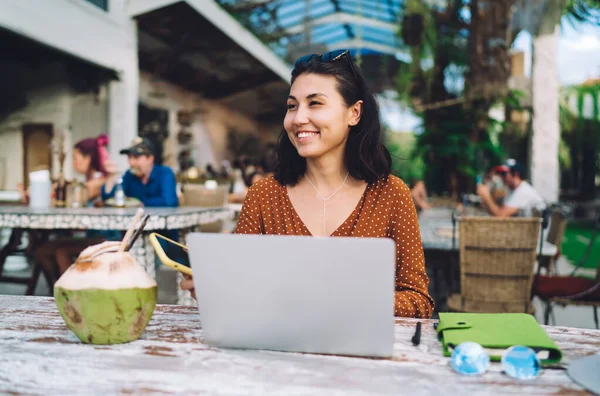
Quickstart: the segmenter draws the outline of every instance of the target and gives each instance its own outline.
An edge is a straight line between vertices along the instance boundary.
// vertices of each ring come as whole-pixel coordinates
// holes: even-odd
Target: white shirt
[[[521,213],[529,214],[533,208],[543,209],[546,205],[544,200],[534,188],[526,181],[522,181],[517,188],[510,193],[504,203],[505,206],[520,209]]]

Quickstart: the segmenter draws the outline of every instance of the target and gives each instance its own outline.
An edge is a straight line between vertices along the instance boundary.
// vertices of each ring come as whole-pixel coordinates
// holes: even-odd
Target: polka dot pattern
[[[428,293],[429,278],[426,273],[423,250],[417,215],[409,189],[403,181],[393,175],[368,186],[359,203],[349,216],[331,236],[348,237],[380,237],[393,239],[396,244],[396,276],[395,315],[405,317],[430,318],[434,308],[434,301]],[[249,189],[235,230],[236,234],[258,234],[311,236],[310,232],[294,209],[288,196],[286,188],[277,182],[272,176],[258,181]]]

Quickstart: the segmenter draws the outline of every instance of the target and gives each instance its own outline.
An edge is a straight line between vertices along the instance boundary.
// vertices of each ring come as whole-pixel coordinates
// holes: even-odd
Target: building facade
[[[49,162],[55,177],[59,168],[56,157],[49,148],[63,133],[67,150],[79,139],[107,133],[110,139],[109,152],[122,171],[126,170],[126,158],[117,153],[140,133],[159,140],[164,162],[177,170],[179,153],[185,146],[196,165],[228,159],[226,132],[232,129],[255,134],[271,140],[281,125],[290,68],[211,0],[57,0],[53,1],[19,0],[0,3],[0,40],[6,59],[0,67],[0,83],[10,90],[0,106],[0,164],[7,164],[0,189],[15,189],[17,184],[26,182],[28,172]],[[68,151],[64,164],[66,179],[73,178]],[[182,139],[182,129],[192,136],[189,140]]]

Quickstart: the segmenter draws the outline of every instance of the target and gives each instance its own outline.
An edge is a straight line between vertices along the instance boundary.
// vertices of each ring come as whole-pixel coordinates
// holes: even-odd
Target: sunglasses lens
[[[531,348],[524,346],[513,346],[505,351],[501,360],[502,368],[507,375],[513,378],[521,380],[527,380],[536,378],[541,373],[541,363],[535,352]]]
[[[306,55],[301,57],[296,60],[295,65],[307,64],[313,59],[316,57],[318,57],[318,55],[314,54],[309,54],[311,55]]]
[[[472,342],[465,342],[460,344],[452,351],[451,364],[454,370],[460,374],[465,375],[479,375],[484,373],[489,369],[490,363],[490,357],[486,350],[479,344]]]

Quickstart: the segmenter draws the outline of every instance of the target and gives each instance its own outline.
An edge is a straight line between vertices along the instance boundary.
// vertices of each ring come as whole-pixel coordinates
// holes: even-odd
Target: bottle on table
[[[66,207],[67,184],[63,174],[61,171],[56,185],[55,192],[55,207],[62,208]]]
[[[115,188],[114,199],[116,208],[117,207],[125,207],[125,195],[123,187],[123,181],[120,177],[117,181]]]

